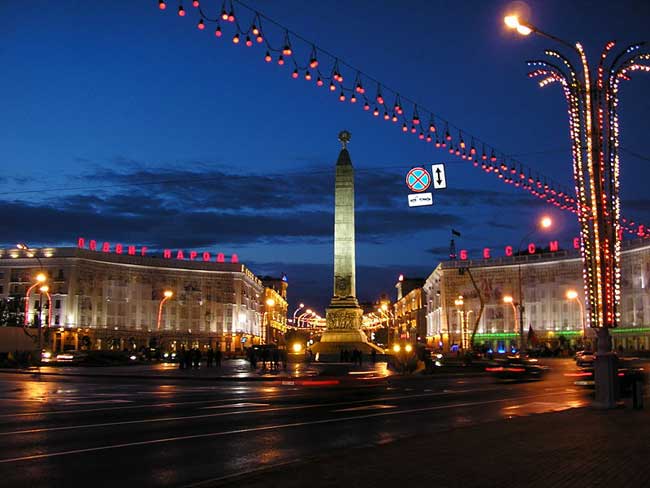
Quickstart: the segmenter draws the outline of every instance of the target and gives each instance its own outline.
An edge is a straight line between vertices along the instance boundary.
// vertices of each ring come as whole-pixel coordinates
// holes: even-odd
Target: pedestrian
[[[272,369],[276,371],[280,370],[279,369],[279,361],[280,357],[279,354],[279,350],[277,347],[273,349],[272,358],[273,362],[272,365]]]
[[[222,354],[220,347],[218,346],[215,352],[215,356],[216,366],[217,368],[221,368]]]
[[[200,350],[197,346],[194,350],[194,367],[195,369],[199,369],[200,368],[201,358],[202,355]]]
[[[207,352],[207,362],[206,366],[211,369],[214,358],[214,351],[212,347],[210,346]]]
[[[184,347],[181,347],[180,351],[178,351],[177,356],[179,363],[179,368],[181,369],[185,369],[185,352]]]
[[[371,361],[373,365],[376,363],[376,359],[377,353],[375,349],[373,348],[371,352]]]

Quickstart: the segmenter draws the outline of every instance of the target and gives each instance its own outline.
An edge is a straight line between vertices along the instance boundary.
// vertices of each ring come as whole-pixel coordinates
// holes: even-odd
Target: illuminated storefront
[[[80,238],[77,248],[45,248],[29,250],[0,250],[0,298],[6,303],[21,303],[21,315],[8,319],[8,325],[35,324],[40,319],[47,332],[47,345],[54,350],[83,349],[137,350],[154,347],[168,352],[183,347],[218,347],[227,353],[240,353],[244,347],[261,341],[264,285],[235,255],[227,257],[220,253],[164,250],[158,257],[145,247],[89,243]],[[39,271],[47,275],[48,296],[36,289],[25,298]]]

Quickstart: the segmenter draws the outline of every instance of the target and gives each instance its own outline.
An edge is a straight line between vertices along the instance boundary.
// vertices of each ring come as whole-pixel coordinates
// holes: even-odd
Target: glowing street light
[[[577,291],[570,289],[572,290],[567,290],[566,294],[566,298],[570,300],[574,300],[578,303],[580,311],[580,318],[582,327],[583,335],[583,342],[586,337],[586,326],[584,314],[584,306],[578,295]]]
[[[513,312],[514,324],[514,332],[518,332],[520,328],[520,323],[518,324],[517,312],[516,309],[513,298],[511,295],[506,295],[502,297],[505,304],[509,304],[512,308]]]
[[[173,297],[173,291],[169,290],[165,290],[163,293],[163,297],[160,302],[159,307],[157,323],[157,330],[160,330],[161,323],[164,303]]]
[[[401,349],[401,346],[398,344],[394,344],[392,348],[392,349],[395,353],[399,353]]]
[[[552,220],[549,216],[545,216],[540,220],[540,224],[541,228],[546,229],[550,228],[552,225]]]
[[[294,311],[293,316],[293,323],[296,324],[296,317],[299,311],[303,309],[305,307],[304,303],[300,303],[298,308]]]
[[[523,36],[528,36],[534,31],[533,27],[525,23],[521,23],[517,15],[508,15],[504,17],[504,22],[507,27],[516,31]]]

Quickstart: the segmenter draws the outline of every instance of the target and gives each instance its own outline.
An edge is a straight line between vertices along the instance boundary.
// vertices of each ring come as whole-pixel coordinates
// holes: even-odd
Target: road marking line
[[[499,399],[476,402],[466,402],[394,411],[372,413],[363,415],[298,422],[224,431],[156,439],[145,441],[139,441],[65,451],[12,458],[0,459],[0,464],[56,457],[130,447],[159,444],[194,439],[217,437],[247,433],[307,426],[344,422],[378,417],[417,413],[455,408],[460,408],[499,403],[526,398],[535,398],[540,395],[531,395],[527,396]],[[552,395],[564,394],[564,392],[546,393]]]
[[[341,412],[351,412],[355,411],[374,410],[392,409],[398,406],[394,405],[372,404],[374,405],[364,406],[333,410],[334,413]]]
[[[19,435],[47,432],[94,428],[109,427],[121,425],[127,425],[153,423],[171,421],[188,420],[233,415],[238,415],[250,413],[264,413],[282,411],[299,410],[323,407],[330,407],[359,404],[370,402],[393,400],[410,399],[422,397],[442,396],[450,394],[445,392],[438,393],[407,395],[395,395],[391,397],[376,398],[361,400],[309,405],[301,405],[290,407],[282,407],[262,408],[247,410],[240,410],[207,414],[172,417],[166,417],[154,419],[145,419],[126,421],[121,421],[102,423],[43,428],[27,429],[19,431],[14,431],[0,432],[0,436]],[[475,389],[473,390],[456,391],[455,393],[463,393],[481,391],[488,391],[491,389]]]
[[[215,406],[201,407],[201,410],[218,409],[230,408],[253,407],[265,407],[271,405],[267,403],[251,403],[241,402],[243,403],[238,403],[222,405]]]

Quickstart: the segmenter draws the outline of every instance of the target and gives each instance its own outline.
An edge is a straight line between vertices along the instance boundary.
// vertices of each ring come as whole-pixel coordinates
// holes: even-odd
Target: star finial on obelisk
[[[339,133],[338,138],[341,143],[342,143],[342,147],[343,149],[347,149],[347,144],[350,142],[351,138],[351,134],[348,130],[344,130]]]

